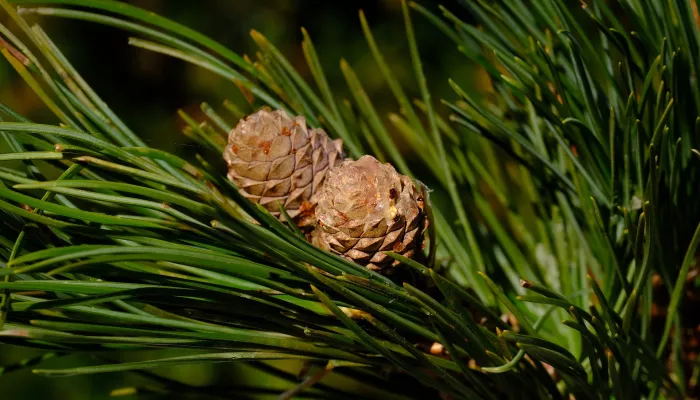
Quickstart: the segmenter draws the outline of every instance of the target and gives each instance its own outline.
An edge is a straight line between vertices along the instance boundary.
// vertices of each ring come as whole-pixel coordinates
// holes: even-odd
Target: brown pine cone
[[[307,128],[304,117],[298,116],[292,118],[283,110],[270,111],[263,109],[241,120],[229,135],[228,143],[223,156],[229,167],[228,178],[237,185],[242,195],[254,202],[260,204],[277,217],[281,217],[277,202],[281,203],[289,215],[301,226],[308,226],[314,222],[313,213],[315,205],[314,195],[322,185],[328,169],[340,164],[344,157],[341,139],[331,140],[322,129]]]
[[[320,230],[320,241],[322,246],[350,260],[374,270],[389,272],[388,268],[397,265],[397,261],[381,252],[392,251],[411,258],[422,249],[427,220],[422,196],[409,177],[398,174],[390,164],[383,164],[371,156],[364,156],[356,161],[345,161],[339,166],[328,171],[325,184],[318,193],[318,203],[316,214]]]

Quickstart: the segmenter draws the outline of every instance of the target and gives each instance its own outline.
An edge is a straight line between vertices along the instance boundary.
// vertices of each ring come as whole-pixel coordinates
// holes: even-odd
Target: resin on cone
[[[331,140],[322,129],[308,128],[304,117],[299,116],[291,117],[283,110],[270,111],[263,109],[242,119],[229,135],[228,144],[224,152],[224,158],[228,165],[228,178],[237,185],[242,195],[252,201],[260,204],[277,217],[281,217],[278,204],[283,205],[286,211],[299,226],[310,226],[314,221],[315,195],[323,184],[328,169],[340,164],[344,157],[341,139]]]
[[[399,263],[382,252],[392,251],[410,258],[419,253],[422,248],[427,221],[422,196],[409,177],[398,174],[390,164],[383,164],[371,156],[364,156],[356,161],[345,161],[339,166],[328,171],[325,184],[319,192],[316,213],[320,231],[319,240],[322,246],[352,261],[374,270],[389,272],[390,268]]]

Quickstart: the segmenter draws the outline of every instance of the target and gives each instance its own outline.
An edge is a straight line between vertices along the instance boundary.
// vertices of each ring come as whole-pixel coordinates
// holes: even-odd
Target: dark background
[[[142,0],[128,2],[172,19],[213,38],[239,54],[255,55],[255,44],[248,34],[253,28],[261,32],[284,53],[305,78],[310,79],[300,46],[302,25],[309,31],[331,85],[340,99],[349,95],[339,67],[339,60],[344,57],[357,72],[365,88],[381,115],[398,108],[372,58],[360,27],[358,9],[364,9],[376,39],[395,75],[411,97],[418,96],[405,34],[400,2],[396,0],[357,0],[353,1],[301,0],[185,1]],[[218,108],[227,97],[240,102],[241,96],[236,86],[207,71],[178,60],[129,46],[127,33],[108,27],[81,21],[29,18],[41,25],[87,82],[134,131],[152,146],[183,155],[197,150],[180,132],[182,125],[176,114],[177,109],[196,110],[204,100]],[[69,400],[110,398],[110,391],[134,385],[143,385],[147,380],[135,373],[52,379],[32,375],[29,368],[0,375],[0,398],[17,400],[32,399],[65,399]],[[427,21],[414,12],[413,21],[427,76],[434,98],[455,98],[447,83],[448,77],[477,86],[483,81],[481,74],[462,57],[453,44]],[[162,369],[153,371],[194,385],[229,384],[261,385],[282,391],[289,386],[244,365],[207,365]],[[58,122],[3,58],[0,62],[0,101],[33,120],[46,123]],[[100,362],[92,355],[72,355],[44,360],[42,367],[67,367]],[[6,345],[0,345],[0,366],[12,364],[41,353]],[[454,0],[440,2],[465,19],[469,18]],[[149,358],[149,354],[137,353],[118,356],[129,360]],[[297,373],[301,365],[296,363],[286,363],[287,370]],[[437,11],[436,3],[423,0],[422,5]],[[0,15],[0,21],[14,29],[5,15]],[[114,360],[117,355],[108,352],[105,356]],[[138,398],[128,394],[125,399]]]
[[[251,29],[258,30],[280,49],[304,77],[311,81],[300,46],[302,37],[300,27],[305,27],[311,36],[331,86],[341,98],[349,95],[339,67],[340,58],[345,58],[359,75],[366,90],[379,111],[396,111],[396,103],[387,88],[364,39],[358,16],[358,10],[364,10],[380,47],[395,76],[413,98],[417,93],[399,0],[366,0],[344,1],[314,0],[220,0],[192,1],[140,0],[127,2],[163,15],[209,36],[239,54],[253,57],[257,49],[249,34]],[[171,151],[187,151],[176,147],[186,145],[186,138],[180,134],[181,123],[176,116],[177,108],[196,109],[203,100],[216,107],[225,99],[240,100],[240,93],[234,84],[226,81],[210,72],[176,59],[128,46],[128,32],[87,22],[44,18],[30,18],[39,22],[81,75],[117,114],[136,132],[153,146]],[[428,79],[435,97],[452,96],[446,77],[461,81],[470,78],[473,70],[455,49],[455,45],[423,18],[413,13],[414,25]],[[28,86],[21,81],[5,61],[0,66],[0,100],[22,114],[38,120],[51,121],[51,116]],[[440,1],[463,18],[465,13],[455,0]],[[439,13],[436,2],[422,1],[423,5]]]

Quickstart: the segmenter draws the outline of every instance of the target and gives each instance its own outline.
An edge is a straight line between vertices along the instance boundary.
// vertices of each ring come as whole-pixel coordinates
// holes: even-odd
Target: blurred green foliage
[[[203,2],[152,0],[139,0],[128,2],[177,21],[213,38],[237,53],[254,56],[254,43],[249,34],[251,28],[260,31],[282,51],[305,78],[311,79],[301,49],[301,27],[305,27],[313,38],[332,88],[346,88],[338,63],[344,57],[363,79],[363,84],[380,111],[394,109],[394,99],[388,91],[364,40],[358,17],[358,10],[363,9],[398,80],[413,96],[418,94],[412,72],[398,0],[368,0],[345,2],[310,0],[207,1]],[[123,32],[95,24],[57,19],[38,21],[81,74],[127,124],[154,147],[186,154],[189,143],[180,133],[180,121],[175,112],[177,108],[198,109],[202,100],[216,106],[226,99],[242,101],[241,93],[232,82],[226,82],[212,73],[172,58],[128,46],[127,37]],[[417,35],[427,67],[426,75],[436,95],[451,93],[446,77],[459,81],[472,75],[473,70],[433,26],[418,17],[416,24]],[[0,65],[0,100],[22,114],[36,120],[50,117],[36,96],[18,77],[6,62]]]
[[[412,98],[419,94],[413,74],[398,0],[329,1],[325,0],[251,0],[233,1],[219,0],[197,1],[136,0],[128,2],[177,21],[213,38],[239,54],[250,54],[256,48],[249,34],[251,28],[260,31],[282,51],[307,80],[311,80],[300,46],[302,25],[310,32],[332,88],[346,88],[339,66],[340,58],[346,59],[362,78],[367,92],[380,112],[396,109],[395,100],[386,87],[363,37],[357,10],[363,9],[378,41],[396,77]],[[51,19],[38,21],[86,80],[127,124],[153,147],[186,156],[197,151],[196,146],[180,133],[182,123],[176,112],[179,107],[196,114],[202,101],[218,106],[227,98],[245,104],[238,88],[209,72],[178,60],[129,46],[124,32],[99,25],[69,20]],[[112,398],[130,399],[159,398],[156,386],[151,394],[130,394],[128,390],[111,392],[146,382],[146,378],[135,373],[53,379],[32,375],[30,367],[0,375],[0,398],[18,400],[32,399],[93,400]],[[428,21],[416,17],[415,28],[434,98],[453,97],[447,77],[476,88],[483,87],[485,77],[473,66],[468,64]],[[230,365],[214,365],[167,368],[147,372],[174,379],[194,387],[204,385],[264,386],[270,389],[270,399],[289,388],[289,384],[250,366],[237,363]],[[5,61],[0,63],[0,101],[37,122],[56,123],[51,113]],[[37,356],[38,352],[8,345],[0,345],[0,367],[12,365]],[[42,367],[53,368],[86,365],[97,355],[71,355],[42,361]],[[302,367],[301,363],[289,362],[276,365],[295,375]],[[146,354],[120,354],[125,359],[148,358]],[[183,398],[200,398],[192,394],[183,389]],[[11,26],[4,15],[0,15],[0,21]],[[340,378],[331,376],[323,380],[331,382]],[[103,356],[109,360],[116,356],[111,353]]]

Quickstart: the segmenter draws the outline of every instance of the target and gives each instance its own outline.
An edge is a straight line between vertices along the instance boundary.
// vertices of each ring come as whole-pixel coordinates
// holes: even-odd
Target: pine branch
[[[461,82],[450,82],[457,96],[438,107],[424,75],[409,8],[403,4],[407,43],[422,100],[413,102],[397,82],[363,14],[359,17],[370,49],[399,109],[386,118],[378,113],[348,61],[340,65],[354,99],[335,100],[308,32],[304,31],[303,51],[319,93],[307,83],[278,49],[259,32],[251,32],[261,54],[254,63],[200,33],[136,7],[108,0],[11,1],[24,6],[18,14],[7,1],[0,2],[32,46],[3,26],[3,55],[64,125],[31,124],[4,106],[0,129],[11,150],[0,161],[21,160],[20,167],[0,169],[0,263],[3,315],[2,341],[64,353],[110,349],[194,349],[195,355],[64,370],[37,370],[43,374],[86,374],[197,362],[281,359],[327,360],[360,372],[397,368],[432,390],[457,398],[543,397],[554,398],[652,398],[685,394],[690,390],[678,362],[670,374],[665,365],[670,333],[684,323],[677,313],[696,252],[700,211],[696,200],[699,97],[697,78],[698,35],[689,0],[672,2],[620,0],[614,9],[599,0],[575,9],[562,1],[462,1],[480,25],[469,25],[443,7],[441,18],[424,6],[408,4],[459,46],[458,50],[490,75],[487,100]],[[38,25],[30,26],[26,19],[35,15],[76,19],[108,25],[138,35],[129,44],[184,60],[237,83],[254,108],[269,106],[297,114],[345,141],[354,157],[374,148],[406,174],[420,171],[434,183],[432,198],[438,262],[447,266],[446,278],[420,262],[404,260],[426,281],[421,287],[392,280],[309,245],[300,234],[242,196],[207,154],[189,161],[146,146],[91,89]],[[241,112],[229,103],[233,121],[204,104],[205,124],[182,112],[186,133],[217,157]],[[651,306],[659,297],[651,282],[659,278],[671,297],[665,321],[656,321]],[[421,161],[409,165],[390,135],[391,126]],[[432,353],[421,348],[435,343],[448,351]],[[671,354],[680,353],[681,340],[673,340]],[[648,331],[658,324],[664,328],[660,337]],[[498,318],[499,309],[512,318],[506,324]],[[473,132],[492,142],[472,138]]]

